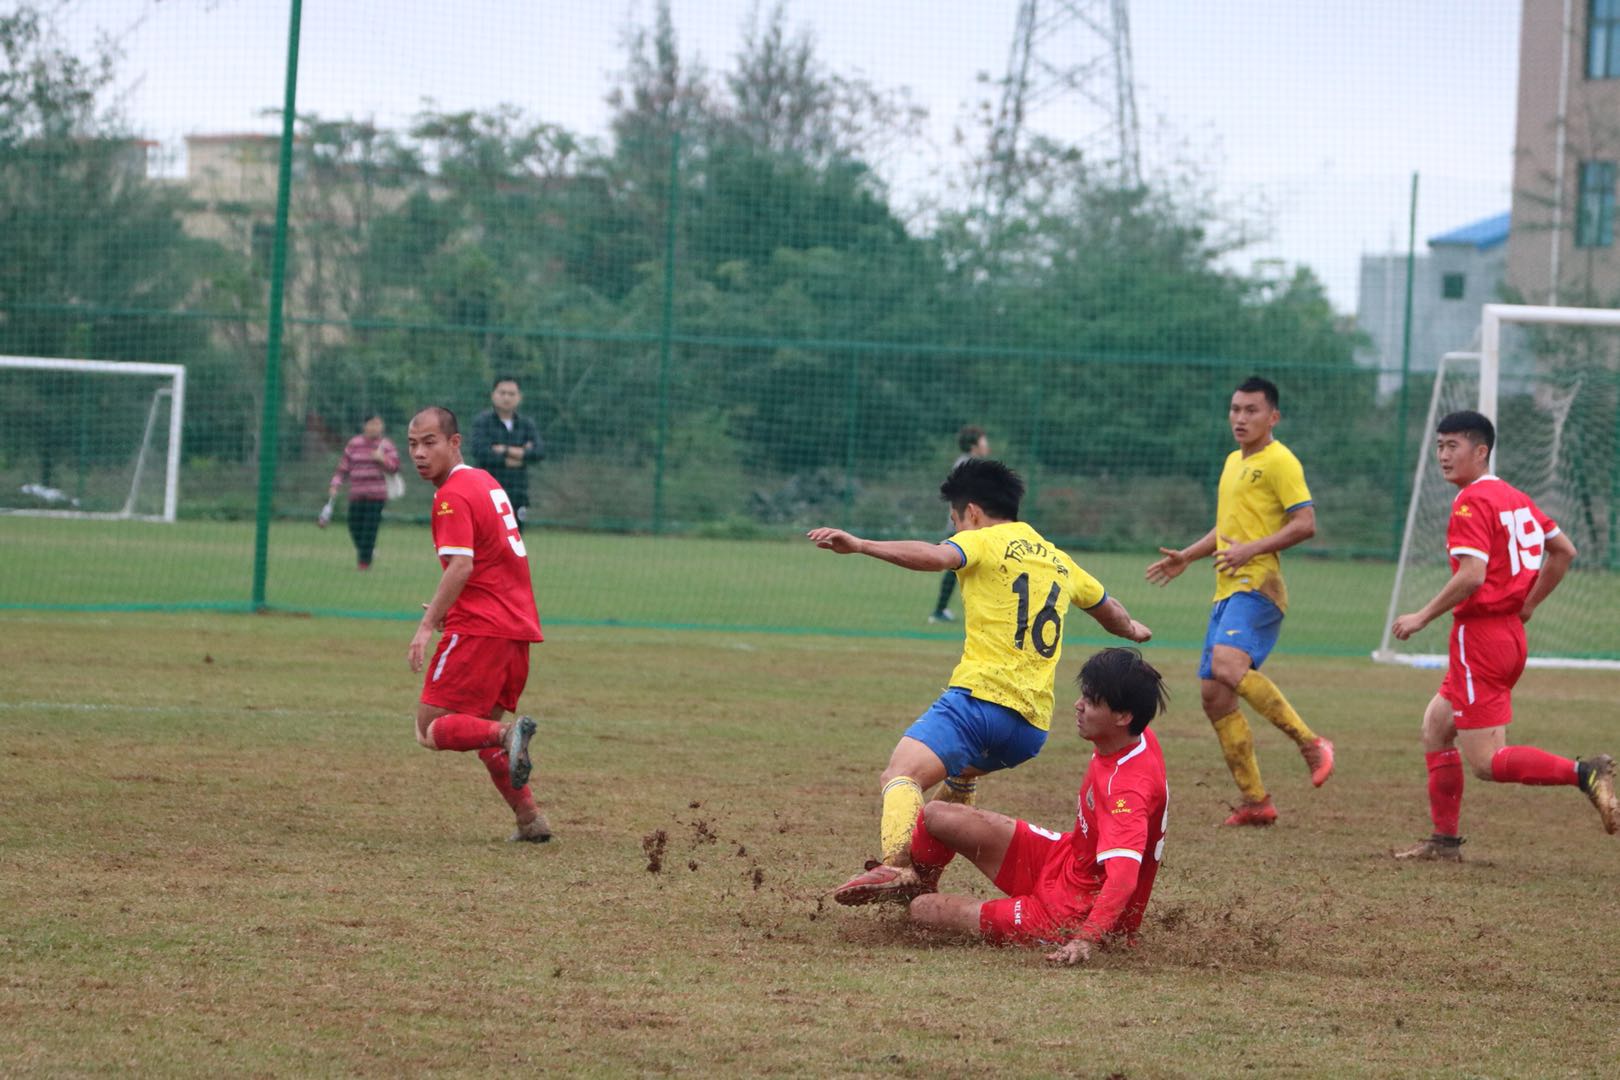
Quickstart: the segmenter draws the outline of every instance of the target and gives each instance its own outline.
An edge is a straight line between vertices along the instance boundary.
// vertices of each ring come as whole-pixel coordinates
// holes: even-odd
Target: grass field
[[[1464,865],[1395,865],[1386,850],[1428,831],[1416,721],[1436,674],[1281,652],[1268,668],[1312,723],[1339,742],[1340,772],[1318,792],[1280,734],[1257,729],[1263,769],[1284,816],[1273,830],[1231,834],[1215,828],[1233,794],[1198,704],[1190,650],[1149,650],[1173,677],[1174,708],[1158,723],[1173,791],[1168,847],[1141,948],[1079,969],[1049,970],[1036,954],[924,934],[890,911],[836,908],[820,898],[875,848],[875,776],[903,725],[936,694],[956,654],[953,639],[724,633],[557,625],[539,649],[524,706],[541,718],[539,789],[559,837],[546,847],[504,845],[509,815],[470,755],[424,753],[409,735],[416,683],[403,664],[408,625],[273,615],[7,612],[0,716],[0,1075],[537,1073],[742,1075],[1612,1075],[1620,1048],[1612,948],[1620,933],[1620,846],[1575,792],[1468,784]],[[1566,754],[1617,748],[1615,674],[1529,672],[1516,736]],[[1053,740],[1035,762],[982,784],[985,806],[1066,826],[1085,758],[1060,694]],[[903,581],[907,613],[923,581],[882,566],[871,582]],[[955,866],[946,887],[990,895],[970,867]],[[401,604],[424,586],[392,546],[399,563]],[[1071,679],[1086,648],[1071,641],[1061,677]]]

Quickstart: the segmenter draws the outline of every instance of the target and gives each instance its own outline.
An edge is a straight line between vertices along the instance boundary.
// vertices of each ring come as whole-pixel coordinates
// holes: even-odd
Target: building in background
[[[1514,226],[1507,248],[1507,295],[1526,303],[1620,307],[1620,261],[1615,248],[1616,195],[1620,169],[1620,0],[1523,0],[1512,216]]]
[[[1475,345],[1483,304],[1500,300],[1510,228],[1510,213],[1502,213],[1427,239],[1429,253],[1415,256],[1410,369],[1414,372],[1433,372],[1443,353],[1470,349]],[[1380,398],[1394,392],[1401,384],[1404,344],[1407,258],[1405,253],[1362,256],[1357,313],[1357,328],[1370,340],[1356,352],[1358,364],[1379,369],[1378,390]]]

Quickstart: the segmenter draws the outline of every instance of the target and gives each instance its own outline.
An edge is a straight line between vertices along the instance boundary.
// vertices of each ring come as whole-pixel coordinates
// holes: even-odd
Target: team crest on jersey
[[[1116,798],[1113,808],[1111,809],[1111,813],[1116,815],[1121,814],[1129,814],[1132,812],[1124,798]]]
[[[1468,504],[1460,504],[1455,511],[1455,515],[1461,517],[1471,517],[1472,514]]]
[[[436,516],[442,516],[453,515],[454,511],[451,505],[448,501],[441,501],[436,511]]]

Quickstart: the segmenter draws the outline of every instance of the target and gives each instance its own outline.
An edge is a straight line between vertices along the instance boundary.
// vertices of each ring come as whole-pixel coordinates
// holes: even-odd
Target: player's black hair
[[[1128,731],[1137,736],[1167,707],[1169,695],[1161,674],[1135,648],[1115,647],[1101,650],[1088,659],[1081,669],[1076,681],[1083,697],[1094,702],[1101,702],[1117,712],[1127,712],[1133,717]]]
[[[491,392],[504,382],[511,382],[521,390],[521,384],[517,376],[510,374],[499,374],[495,378],[491,386]]]
[[[1279,408],[1280,397],[1278,388],[1274,382],[1254,374],[1245,380],[1235,388],[1234,392],[1252,393],[1257,392],[1262,393],[1270,406],[1274,409]]]
[[[985,436],[984,428],[974,425],[966,425],[960,429],[957,440],[960,450],[964,453],[971,452]]]
[[[971,458],[955,467],[940,487],[940,496],[960,514],[970,503],[978,505],[988,517],[1006,521],[1016,521],[1025,488],[1023,480],[1005,464],[989,458]]]
[[[432,416],[437,422],[441,432],[446,438],[459,434],[459,428],[456,416],[453,411],[446,407],[435,405],[431,405],[423,408],[417,413],[417,417]]]
[[[1488,451],[1493,450],[1496,437],[1495,427],[1489,418],[1474,410],[1460,410],[1449,414],[1440,421],[1436,429],[1437,434],[1464,434],[1474,445],[1484,445]]]
[[[381,413],[375,410],[372,410],[365,413],[362,419],[362,426],[367,423],[372,419],[384,419]]]

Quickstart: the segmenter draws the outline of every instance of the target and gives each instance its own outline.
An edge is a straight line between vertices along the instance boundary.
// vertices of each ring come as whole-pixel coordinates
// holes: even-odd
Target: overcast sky
[[[1509,209],[1520,4],[1510,0],[1133,0],[1130,11],[1137,105],[1147,168],[1190,155],[1206,171],[1222,202],[1266,210],[1275,238],[1241,254],[1239,266],[1267,257],[1310,266],[1326,281],[1337,308],[1354,311],[1359,256],[1405,246],[1410,175],[1421,173],[1418,229],[1421,238]],[[605,133],[613,73],[622,67],[621,34],[630,21],[650,19],[651,0],[303,0],[299,110],[402,123],[428,98],[447,110],[515,102],[546,120],[586,133]],[[284,0],[71,0],[67,16],[73,41],[87,42],[99,29],[122,41],[126,112],[138,129],[173,150],[186,134],[276,130],[262,111],[282,101],[289,4]],[[978,77],[999,78],[1006,67],[1018,6],[1016,0],[787,0],[789,21],[811,29],[827,66],[909,91],[929,112],[926,142],[880,166],[902,208],[937,197],[961,158],[953,140],[974,103],[997,92]],[[674,0],[672,10],[683,53],[723,70],[734,55],[753,0]],[[1070,96],[1037,112],[1030,126],[1070,137],[1098,126],[1090,106]],[[1079,59],[1095,41],[1078,30],[1046,50],[1061,60]]]

